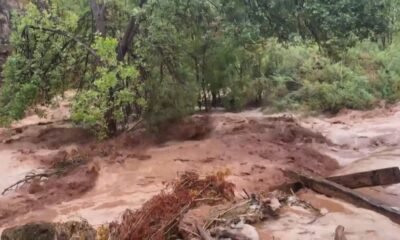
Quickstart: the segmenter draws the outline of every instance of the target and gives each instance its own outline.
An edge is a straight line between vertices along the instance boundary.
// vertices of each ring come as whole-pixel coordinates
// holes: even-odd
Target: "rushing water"
[[[348,240],[360,240],[364,239],[385,240],[395,240],[399,239],[400,230],[399,226],[392,222],[387,218],[374,212],[351,205],[339,200],[330,198],[307,191],[299,196],[314,206],[314,207],[326,209],[328,213],[322,217],[316,218],[312,212],[299,208],[291,208],[287,209],[280,214],[279,220],[275,221],[267,222],[258,227],[261,238],[266,240],[273,239],[283,239],[300,240],[309,239],[318,240],[333,239],[335,229],[339,224],[345,227],[346,236]],[[336,172],[335,175],[345,174],[382,168],[400,166],[400,148],[396,147],[386,147],[372,152],[361,158],[354,160],[354,154],[350,154],[347,159],[338,159],[348,164]],[[383,186],[356,190],[363,194],[379,201],[391,207],[400,207],[400,184],[388,186]],[[345,154],[336,152],[336,156]]]
[[[152,153],[154,159],[142,162],[138,161],[127,162],[123,166],[103,164],[96,187],[78,199],[53,206],[49,206],[44,209],[32,212],[15,219],[15,223],[23,223],[32,220],[63,221],[76,217],[86,218],[91,223],[95,225],[118,219],[125,208],[132,208],[139,207],[145,201],[158,192],[163,186],[159,180],[174,175],[177,170],[182,171],[186,170],[187,166],[177,161],[170,162],[168,168],[165,164],[165,159],[176,159],[180,156],[175,156],[176,149],[171,145],[168,157],[162,149],[155,149]],[[399,113],[383,117],[375,117],[371,119],[350,119],[342,118],[330,120],[314,118],[304,125],[315,128],[338,146],[318,146],[320,150],[336,159],[342,167],[333,174],[338,175],[389,167],[400,166],[400,140],[399,127],[400,117]],[[309,192],[305,192],[300,196],[318,208],[324,208],[329,212],[324,216],[316,219],[315,215],[303,209],[290,208],[283,212],[278,221],[269,221],[258,228],[262,239],[333,239],[333,234],[338,224],[345,226],[348,240],[357,239],[369,239],[396,240],[400,234],[400,227],[391,222],[388,218],[368,210],[358,208],[347,203]],[[19,154],[11,150],[0,150],[0,189],[3,189],[21,178],[28,172],[36,167],[28,161],[20,162],[15,157]],[[396,185],[363,189],[358,190],[391,206],[400,207],[400,184]],[[187,151],[185,155],[193,159],[197,158],[193,146],[179,145],[179,152]],[[204,171],[213,171],[216,167],[212,164],[203,164]],[[342,120],[343,124],[332,124],[328,121]],[[216,147],[216,153],[220,154],[222,148]],[[251,117],[263,116],[258,113]]]
[[[0,171],[1,175],[0,182],[0,189],[1,191],[21,179],[28,173],[34,169],[34,165],[32,164],[22,164],[18,161],[16,160],[15,155],[15,151],[11,150],[1,150],[0,153]]]

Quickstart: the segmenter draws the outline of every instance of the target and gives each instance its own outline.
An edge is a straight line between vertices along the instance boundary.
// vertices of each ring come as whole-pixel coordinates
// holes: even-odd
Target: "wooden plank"
[[[330,177],[326,179],[332,181],[346,187],[353,189],[358,188],[378,186],[395,184],[400,183],[400,169],[397,167],[390,167],[392,168],[387,168],[369,171],[355,173],[346,175]]]
[[[346,201],[359,207],[365,208],[376,212],[385,216],[391,219],[394,223],[400,224],[400,211],[394,208],[388,206],[373,199],[368,198],[357,192],[351,189],[326,179],[301,173],[297,173],[292,171],[287,171],[289,175],[294,176],[305,186],[319,193],[326,195],[330,197],[334,197]]]
[[[326,179],[333,182],[352,189],[358,188],[379,186],[395,184],[400,183],[400,169],[397,167],[388,168],[368,171],[364,172],[360,172],[346,175],[330,177]],[[296,182],[292,183],[286,184],[272,188],[290,192],[292,189],[295,193],[303,187],[300,182]],[[281,169],[286,176],[289,173],[285,170]],[[292,175],[287,177],[293,177]]]

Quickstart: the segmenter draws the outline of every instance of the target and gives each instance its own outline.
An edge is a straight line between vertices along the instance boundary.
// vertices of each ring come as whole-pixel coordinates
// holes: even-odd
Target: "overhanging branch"
[[[36,30],[45,31],[43,32],[48,32],[64,36],[74,41],[80,45],[84,48],[99,61],[101,60],[100,56],[97,54],[95,50],[81,40],[77,37],[65,31],[58,29],[53,29],[44,27],[29,25],[27,25],[24,31],[30,28]]]

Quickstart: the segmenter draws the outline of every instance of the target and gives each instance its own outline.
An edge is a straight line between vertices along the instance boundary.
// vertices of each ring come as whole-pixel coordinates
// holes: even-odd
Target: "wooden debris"
[[[214,239],[209,235],[209,233],[204,230],[200,225],[196,223],[195,226],[196,224],[196,228],[198,232],[202,239],[203,240],[210,240]]]
[[[80,166],[86,163],[86,160],[78,158],[79,159],[74,159],[71,161],[62,161],[55,163],[55,164],[52,169],[49,169],[41,173],[30,172],[22,179],[13,184],[6,188],[2,191],[1,195],[5,195],[8,192],[14,189],[18,189],[18,187],[24,184],[29,183],[35,180],[39,180],[40,181],[44,179],[48,179],[52,177],[57,175],[60,176],[67,173]],[[94,170],[98,171],[97,166],[93,165],[91,169],[95,168]]]
[[[53,172],[55,173],[46,173],[32,174],[28,174],[28,175],[23,178],[25,179],[20,180],[6,188],[5,188],[1,194],[2,195],[4,195],[9,191],[13,189],[18,187],[20,185],[24,183],[26,183],[32,180],[37,179],[41,180],[43,178],[48,178],[57,173]]]
[[[395,184],[400,183],[400,169],[397,167],[392,167],[390,168],[381,169],[375,170],[362,172],[350,174],[349,175],[337,176],[326,178],[330,181],[332,181],[346,187],[354,189],[357,188],[369,187],[387,185]]]
[[[397,167],[392,167],[390,168],[380,169],[362,172],[339,176],[330,177],[326,179],[348,188],[354,189],[359,188],[379,186],[395,184],[400,183],[400,169]],[[292,191],[296,192],[304,186],[299,182],[295,182],[293,183],[287,184],[280,186],[276,188],[287,192]],[[292,178],[296,178],[291,173],[287,171],[282,169],[285,175]]]
[[[180,227],[179,224],[189,210],[201,205],[209,203],[215,204],[215,199],[221,199],[229,201],[233,200],[234,192],[234,185],[225,180],[226,173],[218,172],[214,175],[208,176],[201,178],[196,172],[185,172],[175,181],[169,184],[165,190],[156,195],[148,201],[139,209],[134,211],[126,210],[122,217],[122,221],[112,223],[112,229],[115,233],[116,239],[120,240],[163,239],[177,239],[181,234],[180,230],[187,233],[191,236],[199,237],[198,231],[195,225],[191,228],[183,224]]]
[[[347,240],[347,239],[344,233],[344,227],[340,225],[336,228],[335,232],[335,236],[334,240]]]
[[[388,217],[394,222],[400,224],[400,211],[398,210],[383,204],[373,199],[368,198],[357,192],[351,189],[326,179],[301,173],[297,173],[292,171],[288,171],[289,175],[295,176],[305,186],[317,192],[325,195],[334,197],[348,202],[360,207],[375,211],[376,212]]]

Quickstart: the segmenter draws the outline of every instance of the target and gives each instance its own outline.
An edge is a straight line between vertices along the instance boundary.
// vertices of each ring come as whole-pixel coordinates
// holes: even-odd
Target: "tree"
[[[122,129],[128,120],[143,118],[152,125],[180,118],[197,110],[209,110],[214,107],[223,106],[228,109],[237,110],[249,104],[274,103],[278,98],[303,99],[292,95],[307,93],[305,81],[315,78],[309,73],[326,74],[325,78],[331,78],[331,73],[327,71],[329,64],[340,63],[348,50],[364,40],[379,44],[389,50],[398,26],[399,0],[367,0],[363,2],[355,0],[269,0],[215,0],[199,1],[177,0],[57,0],[47,1],[39,0],[29,4],[24,12],[15,15],[11,40],[14,50],[4,67],[5,82],[0,95],[0,117],[5,123],[21,118],[28,107],[41,103],[48,103],[52,98],[68,89],[77,90],[73,111],[74,120],[100,132],[101,136],[112,135]],[[350,80],[346,77],[346,83],[328,87],[339,88],[347,85]],[[355,73],[349,75],[359,79],[364,79]],[[393,74],[379,74],[394,79]],[[327,84],[334,84],[329,80]]]

